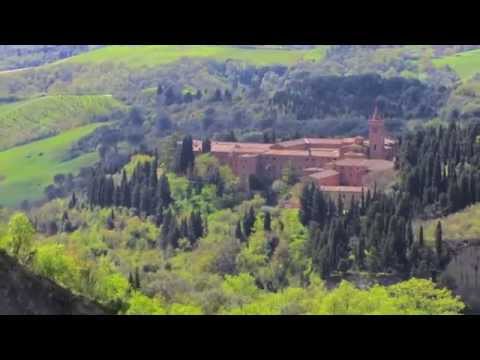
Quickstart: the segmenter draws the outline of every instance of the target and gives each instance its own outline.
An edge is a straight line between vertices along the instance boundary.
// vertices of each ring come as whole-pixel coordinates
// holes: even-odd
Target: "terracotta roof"
[[[275,145],[283,147],[290,147],[294,146],[307,144],[307,142],[305,138],[303,138],[299,139],[289,140],[277,143]]]
[[[228,153],[233,152],[244,153],[257,154],[262,153],[270,149],[271,144],[254,143],[245,143],[223,142],[211,142],[211,152],[226,152]]]
[[[334,170],[323,170],[323,171],[309,175],[309,177],[316,179],[322,179],[330,177],[339,175],[339,172],[338,172]]]
[[[313,167],[309,168],[306,168],[302,171],[309,172],[313,172],[311,171],[318,172],[325,170],[322,168]]]
[[[351,166],[360,167],[365,167],[372,171],[380,171],[390,169],[394,165],[392,161],[377,159],[364,159],[346,158],[348,159],[343,159],[336,162],[336,166],[347,167]]]
[[[363,188],[365,192],[366,190],[366,189],[360,186],[320,186],[320,190],[327,192],[338,192],[357,193],[361,193]]]
[[[274,145],[280,146],[286,148],[301,145],[341,145],[352,144],[355,142],[355,138],[300,138],[302,139],[297,139],[280,142]]]
[[[318,158],[339,158],[340,154],[335,150],[324,150],[312,149],[311,152],[305,150],[271,149],[264,153],[264,155],[279,156],[305,157]]]

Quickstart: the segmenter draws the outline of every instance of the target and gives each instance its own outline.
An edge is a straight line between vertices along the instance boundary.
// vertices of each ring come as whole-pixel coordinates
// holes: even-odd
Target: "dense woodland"
[[[426,217],[440,217],[460,210],[480,200],[479,156],[480,144],[479,140],[480,128],[478,121],[474,121],[466,124],[458,125],[453,121],[447,126],[442,126],[419,129],[414,133],[409,134],[402,138],[400,155],[398,162],[403,174],[402,191],[409,195],[409,200],[416,214]],[[422,154],[421,158],[418,154]]]

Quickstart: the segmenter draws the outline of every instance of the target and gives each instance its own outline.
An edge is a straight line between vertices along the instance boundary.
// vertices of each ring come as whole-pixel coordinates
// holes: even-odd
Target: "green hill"
[[[110,115],[113,111],[122,109],[123,105],[112,97],[107,95],[103,96],[66,96],[48,96],[35,98],[4,105],[0,105],[0,150],[8,148],[19,144],[23,144],[31,141],[60,133],[60,132],[93,122],[103,116]]]
[[[303,60],[319,60],[325,55],[325,47],[321,46],[310,49],[297,49],[261,47],[250,47],[246,48],[234,46],[194,45],[166,45],[144,46],[109,46],[78,55],[60,62],[64,64],[70,63],[89,64],[93,63],[98,64],[109,62],[121,63],[133,68],[146,67],[153,67],[172,63],[183,58],[207,58],[212,60],[225,61],[229,59],[243,61],[252,65],[263,66],[279,64],[286,65],[292,65]]]
[[[19,205],[24,200],[34,201],[40,199],[43,195],[44,188],[53,181],[53,177],[59,173],[73,173],[81,167],[93,164],[98,158],[98,153],[89,153],[67,161],[65,159],[72,144],[90,133],[102,124],[92,124],[64,132],[60,135],[0,152],[0,205],[9,206]]]
[[[442,222],[443,237],[444,239],[461,241],[462,240],[480,239],[480,203],[469,207],[466,209],[443,218],[428,221],[423,224],[424,227],[425,239],[430,242],[434,241],[435,228],[439,220]]]
[[[433,60],[433,64],[438,67],[441,67],[447,65],[451,67],[460,77],[464,81],[469,79],[475,75],[476,73],[480,73],[480,49],[458,53],[454,55],[448,56]]]

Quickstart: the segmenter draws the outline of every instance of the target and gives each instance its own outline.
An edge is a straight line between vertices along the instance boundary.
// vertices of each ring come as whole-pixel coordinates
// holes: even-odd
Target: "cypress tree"
[[[168,179],[164,173],[160,178],[158,194],[159,201],[161,202],[161,206],[164,208],[168,208],[173,201],[172,196],[171,198],[171,193]]]
[[[443,247],[442,230],[442,226],[440,220],[437,224],[435,231],[435,247],[438,258],[441,259],[443,252]]]
[[[128,281],[129,283],[131,288],[135,289],[135,282],[133,276],[131,272],[129,272]]]
[[[193,168],[194,162],[193,144],[193,140],[191,136],[186,136],[183,140],[180,155],[180,172],[184,173],[188,170]]]
[[[186,218],[183,218],[181,221],[180,226],[179,233],[180,231],[180,236],[183,238],[188,238],[192,244],[193,242],[191,232],[189,229],[189,227]]]
[[[171,246],[174,249],[178,248],[179,245],[178,242],[180,238],[180,234],[177,223],[176,219],[173,215],[171,218],[170,225],[168,226],[168,230],[169,230],[166,238],[167,244]]]
[[[139,270],[139,269],[137,266],[135,269],[135,287],[137,290],[140,289],[141,285]]]
[[[414,236],[413,231],[412,224],[410,221],[407,223],[406,230],[406,239],[407,245],[409,249],[411,248],[414,242]]]
[[[158,160],[156,156],[151,166],[150,173],[149,186],[154,189],[156,189],[158,185],[158,177],[157,173],[158,165]]]
[[[344,210],[343,202],[341,194],[339,192],[337,200],[337,208],[338,214],[339,216],[343,216]]]
[[[206,154],[211,152],[211,141],[207,138],[203,140],[202,145],[202,153]]]
[[[68,207],[70,208],[68,209],[73,209],[76,205],[77,204],[77,200],[75,192],[72,192],[72,194]]]
[[[241,223],[242,222],[238,221],[235,228],[235,238],[236,238],[243,242],[244,240],[243,232],[242,231],[241,227]]]
[[[419,235],[419,245],[422,249],[424,246],[424,237],[423,226],[420,226]]]
[[[150,192],[148,187],[142,187],[141,189],[139,206],[139,210],[144,213],[148,216],[150,215],[151,211],[151,201],[150,203],[151,197]]]
[[[250,207],[249,211],[245,214],[243,222],[243,229],[245,237],[248,238],[251,234],[253,227],[255,223],[255,213],[253,207]]]
[[[299,214],[301,223],[306,226],[312,219],[312,198],[316,189],[312,183],[309,183],[305,185],[304,184],[300,198],[300,210]]]
[[[111,214],[108,216],[106,221],[107,229],[112,230],[113,230],[115,226],[114,221],[115,216],[112,208]]]
[[[136,183],[134,186],[132,194],[131,207],[137,209],[137,210],[141,210],[140,206],[141,198],[141,188],[140,184]]]
[[[264,215],[264,230],[268,232],[271,231],[271,217],[270,212],[266,211]]]

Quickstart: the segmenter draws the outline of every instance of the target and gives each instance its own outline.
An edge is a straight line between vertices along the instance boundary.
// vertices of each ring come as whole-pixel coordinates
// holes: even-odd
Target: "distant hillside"
[[[49,63],[85,52],[100,47],[97,45],[0,45],[0,71],[37,66]]]
[[[132,68],[151,67],[165,65],[179,60],[183,58],[206,58],[219,61],[236,60],[259,66],[276,65],[292,65],[302,60],[318,60],[322,58],[324,54],[324,47],[315,47],[312,49],[298,49],[262,47],[217,46],[213,45],[158,45],[154,46],[109,46],[73,57],[62,62],[63,63],[97,64],[112,62],[124,64]]]
[[[320,46],[309,49],[275,48],[266,47],[244,48],[235,46],[187,45],[158,45],[156,46],[108,46],[50,64],[22,71],[0,73],[0,96],[30,96],[43,93],[54,94],[103,94],[108,93],[116,95],[126,92],[130,94],[137,93],[146,88],[158,85],[158,80],[169,76],[174,82],[190,82],[194,85],[209,85],[219,83],[214,70],[207,64],[211,62],[224,63],[232,60],[245,66],[291,66],[303,61],[320,61],[325,53],[325,47]]]
[[[0,151],[7,148],[34,140],[54,135],[66,130],[92,122],[100,120],[111,114],[116,110],[120,110],[124,107],[121,103],[110,96],[60,96],[50,96],[40,97],[8,104],[0,105]]]
[[[0,205],[7,206],[18,206],[23,200],[34,201],[43,198],[45,187],[52,183],[55,175],[61,173],[74,173],[84,166],[95,164],[98,159],[98,153],[88,153],[69,160],[69,150],[74,143],[90,133],[102,124],[92,124],[86,126],[67,131],[59,135],[4,151],[0,151]]]
[[[433,62],[435,66],[439,67],[448,65],[459,75],[462,80],[467,80],[471,78],[475,75],[480,73],[480,49],[464,52],[436,59]]]
[[[11,257],[0,251],[0,315],[107,315],[108,311],[99,305],[85,298],[75,295],[48,279],[39,276],[32,273],[19,264]]]

